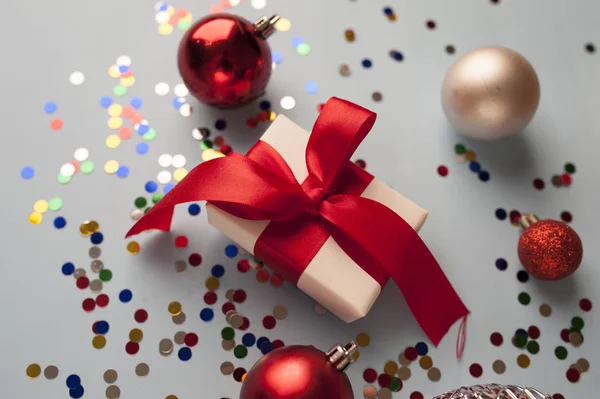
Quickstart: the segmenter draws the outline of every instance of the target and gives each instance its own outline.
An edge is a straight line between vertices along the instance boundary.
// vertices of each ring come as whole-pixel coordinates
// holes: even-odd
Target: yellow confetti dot
[[[269,119],[270,121],[274,121],[277,116],[277,114],[275,112],[271,111],[269,113]]]
[[[192,22],[192,14],[188,12],[185,16],[180,19],[181,20],[187,22]]]
[[[35,212],[42,213],[42,214],[46,212],[48,209],[48,202],[45,200],[37,200],[34,204],[33,208]]]
[[[119,129],[123,124],[123,122],[122,118],[118,116],[110,117],[107,123],[109,128],[113,130]]]
[[[115,160],[110,160],[105,163],[104,168],[105,172],[109,174],[115,174],[119,167],[119,163]]]
[[[210,291],[215,291],[220,287],[220,283],[218,278],[212,276],[207,279],[205,284],[206,288]]]
[[[139,243],[135,241],[132,241],[128,243],[126,249],[127,247],[127,252],[131,254],[136,254],[139,252],[140,248],[140,247]]]
[[[169,313],[173,316],[177,316],[180,314],[181,314],[182,309],[182,305],[178,302],[174,301],[168,305],[168,309]]]
[[[180,181],[188,174],[188,171],[184,168],[179,168],[174,171],[173,176],[174,179],[179,182]]]
[[[118,135],[114,134],[112,135],[110,135],[107,137],[105,142],[107,147],[112,149],[116,148],[120,145],[121,141],[120,137]]]
[[[112,117],[116,117],[121,115],[123,107],[119,104],[111,104],[108,108],[108,114]]]
[[[356,338],[356,342],[358,346],[363,347],[365,347],[369,345],[370,343],[370,337],[368,334],[364,333],[359,333]]]
[[[109,68],[108,73],[110,77],[116,78],[120,77],[120,73],[119,69],[117,65],[111,65]]]
[[[275,28],[277,31],[281,31],[284,32],[290,30],[291,26],[291,22],[290,20],[285,18],[282,18],[275,23]]]
[[[105,347],[106,343],[106,337],[103,335],[96,335],[92,340],[92,344],[95,349],[101,349]]]
[[[83,222],[87,224],[87,230],[88,230],[90,234],[98,231],[99,230],[99,226],[98,222],[94,221],[86,221],[88,222]]]
[[[168,6],[167,11],[167,12],[169,16],[173,16],[175,12],[175,10],[173,6]]]
[[[385,364],[384,369],[385,374],[387,374],[391,376],[395,375],[398,371],[399,368],[396,362],[392,361],[389,361]]]
[[[171,34],[173,30],[173,26],[169,24],[161,24],[160,26],[159,24],[158,30],[161,35],[169,35]]]
[[[203,151],[201,156],[202,156],[203,161],[207,161],[226,156],[220,152],[213,149],[207,149]]]
[[[33,379],[39,377],[39,376],[41,373],[41,367],[37,364],[33,363],[35,364],[30,364],[26,369],[26,373],[29,378]]]
[[[476,154],[475,152],[471,150],[467,150],[465,154],[465,157],[467,161],[472,162],[476,160],[477,159]]]
[[[29,216],[29,218],[28,219],[31,224],[37,225],[41,223],[43,219],[43,217],[41,213],[37,212],[32,212]]]
[[[125,87],[127,88],[133,86],[135,82],[135,78],[133,76],[130,76],[126,77],[122,77],[120,80],[120,84]]]
[[[132,329],[129,334],[129,338],[132,342],[136,342],[137,343],[141,342],[143,338],[143,333],[141,329],[135,328],[136,329]]]
[[[358,349],[354,352],[353,357],[355,361],[358,361],[360,357],[360,351]]]

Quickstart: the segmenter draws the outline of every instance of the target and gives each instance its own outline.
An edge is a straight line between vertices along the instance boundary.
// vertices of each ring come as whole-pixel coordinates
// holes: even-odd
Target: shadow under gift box
[[[330,236],[303,272],[297,284],[300,289],[341,319],[348,323],[363,317],[367,314],[379,295],[382,287],[341,249],[334,239]],[[298,182],[302,183],[308,176],[305,154],[310,134],[285,116],[279,115],[260,139],[269,144],[279,153],[289,166]],[[248,252],[253,253],[257,240],[270,221],[254,221],[238,218],[207,202],[206,206],[209,223],[220,230]],[[417,233],[426,221],[428,212],[412,202],[375,177],[360,196],[374,200],[386,206],[405,220]],[[266,265],[276,270],[279,265]]]

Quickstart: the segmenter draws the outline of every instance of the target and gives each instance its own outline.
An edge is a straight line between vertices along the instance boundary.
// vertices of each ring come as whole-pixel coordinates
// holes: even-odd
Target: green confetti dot
[[[157,134],[156,130],[154,128],[150,128],[145,134],[143,134],[142,138],[147,141],[150,141],[155,139]]]
[[[245,358],[247,356],[248,350],[244,345],[237,345],[234,349],[234,354],[236,358],[241,359]]]
[[[305,43],[301,43],[296,49],[298,54],[304,56],[309,55],[311,51],[311,47],[307,44]]]
[[[398,378],[394,377],[392,377],[390,385],[388,387],[389,390],[393,392],[397,391],[400,387],[400,381]]]
[[[457,144],[455,147],[455,153],[461,155],[459,154],[464,154],[466,152],[466,148],[465,146],[461,144]]]
[[[58,197],[52,197],[48,202],[48,206],[49,210],[57,212],[55,211],[62,209],[63,203],[62,199]]]
[[[71,177],[69,176],[65,176],[60,173],[57,176],[57,181],[61,184],[67,184],[71,181]]]
[[[203,140],[200,144],[200,146],[202,150],[211,149],[213,147],[213,143],[209,140]]]
[[[144,210],[144,214],[145,214],[153,207],[148,207]]]
[[[533,341],[529,341],[527,345],[527,351],[531,354],[535,354],[539,353],[540,348],[538,343],[537,342],[532,340]]]
[[[178,23],[178,27],[179,29],[184,31],[188,29],[191,25],[191,21],[184,20],[180,20]]]
[[[576,168],[574,164],[570,163],[566,163],[568,164],[565,164],[565,171],[570,174],[574,174],[576,172]]]
[[[152,202],[155,204],[161,200],[163,198],[164,194],[160,193],[154,193],[152,197]]]
[[[146,198],[139,196],[141,197],[136,198],[134,202],[135,206],[140,209],[145,207],[147,205],[147,201]]]
[[[562,346],[557,346],[554,352],[556,357],[560,360],[564,360],[567,358],[568,354],[568,352],[566,348]]]
[[[119,97],[123,96],[127,94],[127,88],[121,85],[116,85],[113,90],[113,94],[118,97]]]
[[[85,161],[80,164],[80,171],[84,174],[91,174],[94,170],[95,167],[93,162],[88,160]]]
[[[580,317],[577,316],[577,317],[572,318],[571,322],[572,326],[578,330],[580,330],[584,328],[584,320]]]
[[[523,292],[518,295],[518,301],[523,305],[528,305],[531,301],[530,295],[525,292]]]
[[[111,280],[112,278],[112,272],[108,269],[104,269],[100,271],[99,276],[100,280],[103,282],[107,282]]]
[[[514,345],[519,348],[525,348],[527,345],[528,339],[527,335],[523,334],[516,334],[514,337]]]
[[[580,333],[581,331],[581,329],[577,327],[576,327],[573,326],[568,329],[569,333],[574,332]]]
[[[221,335],[224,340],[232,340],[235,336],[235,332],[233,328],[229,327],[222,328]]]

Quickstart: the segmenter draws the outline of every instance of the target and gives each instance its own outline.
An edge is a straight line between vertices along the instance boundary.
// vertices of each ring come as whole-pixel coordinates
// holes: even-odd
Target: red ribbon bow
[[[306,165],[310,175],[300,185],[290,168],[278,152],[261,139],[245,157],[235,153],[203,163],[197,166],[141,219],[132,227],[127,237],[150,229],[169,230],[175,204],[205,200],[233,215],[248,220],[271,220],[254,247],[254,254],[268,265],[272,265],[288,280],[294,284],[330,235],[343,251],[382,286],[390,277],[401,291],[410,309],[423,330],[436,346],[449,329],[458,319],[463,318],[462,331],[468,312],[433,256],[413,228],[398,215],[383,204],[360,196],[374,177],[350,162],[351,156],[373,126],[376,114],[350,102],[332,97],[324,106],[313,128],[306,150]],[[456,350],[459,358],[463,347]]]

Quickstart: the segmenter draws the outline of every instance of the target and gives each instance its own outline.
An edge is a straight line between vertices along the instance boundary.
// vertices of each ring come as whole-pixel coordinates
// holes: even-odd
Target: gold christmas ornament
[[[540,87],[537,75],[533,67],[522,55],[508,48],[494,46],[478,48],[462,56],[449,70],[443,83],[442,92],[442,103],[443,109],[450,123],[459,133],[468,138],[490,141],[504,138],[513,135],[525,127],[532,119],[539,105]]]

